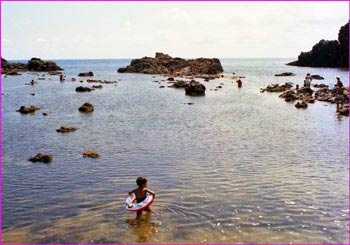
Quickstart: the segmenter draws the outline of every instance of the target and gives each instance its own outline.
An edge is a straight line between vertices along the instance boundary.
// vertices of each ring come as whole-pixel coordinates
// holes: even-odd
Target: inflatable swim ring
[[[142,202],[136,203],[136,197],[134,193],[126,199],[124,205],[127,210],[137,212],[147,208],[153,202],[154,198],[151,194],[147,192],[146,195],[146,197]]]

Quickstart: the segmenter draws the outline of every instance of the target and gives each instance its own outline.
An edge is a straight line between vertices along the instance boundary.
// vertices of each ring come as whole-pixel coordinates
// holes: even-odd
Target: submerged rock
[[[101,80],[97,80],[87,79],[88,80],[85,82],[92,83],[109,84],[115,84],[118,82],[116,81],[111,81]]]
[[[58,129],[56,129],[56,132],[60,133],[64,133],[76,131],[77,129],[77,128],[69,126],[64,125],[62,126]]]
[[[39,162],[48,163],[52,161],[53,160],[53,156],[52,155],[40,154],[40,153],[35,156],[28,159],[29,161],[34,162]]]
[[[295,74],[291,72],[285,72],[280,74],[276,74],[274,75],[278,77],[291,76],[295,76]]]
[[[89,113],[89,112],[93,112],[94,110],[94,108],[92,104],[88,102],[87,102],[83,104],[79,109],[80,112]]]
[[[60,75],[63,73],[61,72],[56,71],[52,71],[48,73],[50,74],[48,75]]]
[[[83,154],[83,157],[98,158],[100,157],[100,154],[89,149],[90,150],[86,150]]]
[[[177,88],[184,88],[188,86],[188,82],[183,80],[178,80],[170,87]]]

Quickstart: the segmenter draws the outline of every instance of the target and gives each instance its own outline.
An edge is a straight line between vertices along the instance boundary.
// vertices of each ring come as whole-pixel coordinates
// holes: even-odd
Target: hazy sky
[[[2,57],[9,59],[28,59],[32,57],[38,57],[46,59],[93,58],[130,58],[148,56],[152,56],[158,51],[168,53],[173,56],[186,57],[216,57],[220,58],[229,57],[235,58],[264,57],[297,57],[301,51],[307,51],[321,39],[337,40],[339,28],[349,20],[349,4],[345,2],[188,2],[54,2],[2,2],[2,37],[1,41],[2,49]]]

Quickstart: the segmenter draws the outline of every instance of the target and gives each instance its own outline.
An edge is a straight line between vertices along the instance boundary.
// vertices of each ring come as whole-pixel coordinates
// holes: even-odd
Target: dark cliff
[[[298,56],[298,60],[288,63],[287,65],[299,66],[314,67],[330,67],[349,68],[349,23],[348,23],[341,27],[338,36],[338,40],[322,40],[318,43],[312,47],[312,50],[308,52],[303,52]]]

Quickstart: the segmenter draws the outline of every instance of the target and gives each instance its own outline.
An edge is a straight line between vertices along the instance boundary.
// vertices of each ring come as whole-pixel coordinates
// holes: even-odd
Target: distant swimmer
[[[241,88],[242,86],[242,81],[240,79],[236,81],[238,88]]]
[[[62,73],[60,76],[60,82],[66,81],[65,80],[64,75]]]

